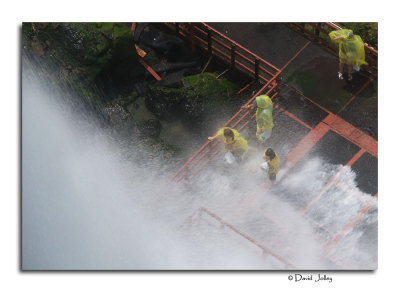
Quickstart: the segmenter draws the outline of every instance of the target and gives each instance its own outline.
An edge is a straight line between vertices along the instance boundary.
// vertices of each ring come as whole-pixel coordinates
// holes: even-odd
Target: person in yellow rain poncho
[[[276,152],[271,148],[268,148],[263,155],[263,159],[267,160],[262,165],[261,163],[261,168],[268,171],[268,173],[270,181],[275,182],[276,180],[276,175],[277,175],[279,171],[279,167],[280,159]]]
[[[242,136],[241,138],[238,131],[234,129],[228,127],[220,128],[214,136],[208,138],[211,142],[215,139],[222,139],[225,149],[226,155],[225,153],[225,158],[228,163],[234,163],[235,161],[240,162],[247,153],[248,151],[248,144],[246,140]]]
[[[348,80],[352,80],[353,67],[357,72],[360,68],[360,66],[368,64],[365,60],[365,54],[364,43],[359,35],[354,35],[352,30],[348,29],[341,29],[329,33],[329,38],[339,45],[339,69],[338,76],[339,80],[343,80],[343,70],[344,64],[347,64],[348,74]]]
[[[272,101],[269,96],[265,95],[261,95],[256,97],[252,104],[243,106],[242,108],[249,109],[253,109],[257,108],[256,112],[256,116],[257,130],[256,135],[257,139],[264,142],[270,137],[272,133],[272,129],[274,126],[272,114],[273,109],[273,105]]]

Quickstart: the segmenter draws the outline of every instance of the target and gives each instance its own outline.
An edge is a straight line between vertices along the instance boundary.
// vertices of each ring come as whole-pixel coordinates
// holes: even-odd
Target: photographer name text
[[[290,275],[288,276],[288,280],[296,282],[303,282],[307,281],[318,282],[327,282],[331,283],[333,279],[325,274],[319,274],[315,275],[311,274],[309,275],[297,274],[293,274],[295,275]]]

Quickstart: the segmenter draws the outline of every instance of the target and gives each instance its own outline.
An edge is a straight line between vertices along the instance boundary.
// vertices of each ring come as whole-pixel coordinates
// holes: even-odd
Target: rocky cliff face
[[[175,36],[168,34],[149,24],[140,24],[135,35],[130,31],[130,24],[122,23],[23,23],[22,30],[23,62],[25,58],[38,64],[36,73],[50,82],[65,93],[65,98],[78,100],[84,103],[88,109],[94,109],[104,117],[109,127],[129,140],[139,138],[150,146],[150,151],[163,153],[163,157],[172,157],[179,149],[179,135],[169,141],[176,141],[176,145],[169,145],[159,137],[163,129],[169,122],[179,120],[184,128],[200,127],[207,114],[217,112],[235,92],[236,86],[224,78],[218,79],[214,73],[200,73],[204,65],[204,59],[187,47],[185,43]],[[139,45],[146,55],[143,59],[163,78],[157,82],[139,63],[135,45]]]

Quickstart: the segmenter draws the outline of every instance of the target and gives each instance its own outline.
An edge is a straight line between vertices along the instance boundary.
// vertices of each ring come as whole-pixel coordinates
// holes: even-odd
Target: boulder
[[[197,58],[198,55],[190,49],[187,45],[182,39],[175,35],[166,33],[158,28],[157,25],[151,24],[147,24],[144,28],[140,34],[139,41],[139,45],[142,46],[142,45],[150,47],[155,51],[160,58],[166,59],[171,62],[178,62],[192,61]]]
[[[121,23],[23,23],[23,43],[24,53],[34,57],[37,63],[46,65],[50,78],[64,86],[69,83],[74,82],[84,87],[96,85],[103,94],[96,96],[106,102],[117,97],[120,92],[130,92],[134,86],[132,80],[139,79],[145,71],[138,61],[132,34],[128,25]]]
[[[144,121],[138,122],[137,123],[137,127],[141,135],[146,137],[149,138],[156,138],[160,135],[162,127],[162,126],[159,120],[157,119],[152,119]]]
[[[149,86],[150,91],[146,99],[146,105],[148,109],[161,119],[171,120],[177,118],[186,120],[190,124],[195,124],[201,121],[207,113],[212,113],[218,111],[229,99],[236,92],[236,85],[225,79],[217,79],[216,74],[208,73],[199,74],[183,77],[179,88],[173,88],[165,86],[161,86],[157,84]]]

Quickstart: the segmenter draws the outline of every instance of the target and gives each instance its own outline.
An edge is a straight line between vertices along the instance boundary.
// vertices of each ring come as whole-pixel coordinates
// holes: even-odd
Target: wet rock
[[[55,54],[57,59],[72,66],[73,67],[85,65],[93,65],[99,62],[101,58],[110,49],[111,44],[107,38],[100,31],[89,24],[75,23],[62,23],[55,25],[50,25],[40,30],[37,34],[38,38],[44,43],[50,43],[52,49]]]
[[[23,43],[24,53],[41,57],[36,60],[39,64],[45,64],[53,73],[55,82],[57,82],[57,76],[61,76],[61,86],[72,82],[79,83],[83,87],[97,85],[104,94],[96,95],[107,102],[118,96],[119,91],[128,92],[132,90],[133,84],[132,80],[138,79],[145,72],[137,59],[136,52],[133,48],[133,37],[128,27],[123,23],[53,23],[49,24],[43,23],[23,23]]]
[[[153,69],[159,74],[166,72],[179,70],[182,69],[191,67],[195,67],[197,64],[197,62],[173,62],[175,63],[167,62],[162,62],[158,64],[154,66],[153,65]]]
[[[113,48],[112,56],[102,68],[101,72],[96,77],[95,81],[112,99],[115,95],[115,91],[123,91],[128,92],[134,89],[134,80],[140,79],[144,73],[144,69],[138,61],[138,57],[133,47],[133,40],[131,35],[126,35],[118,41]]]
[[[149,111],[146,107],[145,102],[145,97],[140,97],[134,102],[130,104],[126,107],[127,110],[132,116],[135,121],[143,121],[156,118],[154,114]]]
[[[32,41],[31,43],[32,53],[40,56],[44,54],[44,50],[43,47],[40,42],[38,38],[35,36]]]
[[[196,68],[186,68],[175,72],[163,75],[161,75],[163,79],[156,84],[164,86],[168,87],[177,88],[182,87],[182,78],[189,75],[193,75],[199,73],[199,70]]]
[[[140,39],[140,43],[144,43],[144,44],[153,48],[157,53],[166,57],[170,57],[176,54],[175,50],[179,49],[185,43],[179,37],[175,36],[165,33],[153,25],[147,25],[141,34]]]
[[[141,34],[148,24],[149,23],[136,23],[136,25],[134,33],[134,41],[137,42],[141,39],[140,38]]]
[[[194,58],[194,53],[189,49],[184,41],[177,36],[163,32],[154,25],[149,24],[145,28],[141,33],[139,45],[144,44],[154,49],[160,57],[166,58],[168,60],[173,62],[176,61],[192,61]]]
[[[143,142],[145,146],[145,150],[147,155],[146,159],[148,160],[149,158],[154,159],[161,159],[165,161],[172,159],[176,154],[180,152],[180,149],[176,147],[170,145],[166,143],[162,140],[158,138],[145,138],[144,137]]]
[[[146,137],[155,138],[159,136],[161,132],[162,126],[159,120],[155,119],[150,119],[150,120],[139,122],[137,124],[138,129],[141,135]]]
[[[217,79],[215,74],[209,73],[203,73],[201,74],[187,76],[181,79],[182,86],[178,88],[173,88],[165,86],[161,86],[157,84],[149,86],[150,91],[146,99],[146,105],[148,109],[161,119],[172,120],[177,118],[184,119],[190,124],[195,124],[201,121],[205,113],[210,113],[214,112],[226,102],[235,92],[237,86],[225,79]]]
[[[146,54],[143,58],[143,59],[148,65],[152,67],[162,62],[163,58],[163,57],[158,55],[156,51],[152,48],[142,43],[140,43],[140,49],[147,53]]]
[[[135,102],[140,97],[138,93],[136,91],[132,91],[132,92],[124,96],[122,96],[124,104],[124,106],[127,106]]]
[[[109,103],[111,104],[107,104],[104,108],[105,113],[108,115],[111,126],[118,128],[122,128],[125,122],[130,116],[129,112],[128,112],[119,104],[115,104]]]
[[[215,74],[209,73],[200,74],[184,77],[182,80],[183,86],[185,93],[181,105],[186,117],[190,120],[197,122],[201,121],[206,113],[211,114],[220,110],[227,102],[234,93],[236,89],[236,85],[225,79],[217,79]]]
[[[135,90],[136,90],[139,95],[144,95],[148,92],[148,88],[146,83],[142,82],[136,82],[134,85]]]
[[[150,91],[145,99],[145,104],[148,110],[152,113],[159,118],[168,120],[172,120],[179,115],[180,109],[180,104],[183,94],[181,88],[171,88],[163,86],[156,85],[152,85],[148,87]]]

